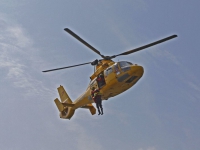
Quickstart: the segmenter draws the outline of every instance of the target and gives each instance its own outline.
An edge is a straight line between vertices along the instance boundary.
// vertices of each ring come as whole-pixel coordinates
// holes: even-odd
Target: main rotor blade
[[[161,43],[172,39],[177,37],[177,35],[173,35],[168,37],[157,41],[146,45],[132,50],[127,51],[123,53],[117,55],[111,56],[112,58],[122,55],[126,55],[139,51],[147,48]]]
[[[43,71],[41,72],[47,72],[59,70],[69,68],[75,67],[88,64],[92,63],[93,62],[90,62],[86,63],[75,65],[65,67],[52,69]]]
[[[81,38],[76,34],[74,32],[67,28],[63,29],[71,35],[82,43],[89,48],[95,52],[103,58],[104,57],[103,54],[102,56],[100,52],[88,43]]]

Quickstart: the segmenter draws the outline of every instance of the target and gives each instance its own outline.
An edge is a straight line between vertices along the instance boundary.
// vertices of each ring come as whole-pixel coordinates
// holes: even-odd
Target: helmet
[[[92,90],[95,90],[95,87],[92,87]]]

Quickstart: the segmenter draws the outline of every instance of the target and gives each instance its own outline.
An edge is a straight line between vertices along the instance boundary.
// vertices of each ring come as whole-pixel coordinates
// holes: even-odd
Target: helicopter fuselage
[[[132,86],[136,84],[136,83],[142,76],[144,72],[144,70],[142,66],[139,66],[135,64],[130,63],[130,62],[123,61],[115,63],[110,63],[113,65],[111,65],[101,72],[99,73],[104,75],[105,83],[101,88],[97,80],[98,76],[98,75],[92,79],[86,91],[76,100],[75,100],[73,104],[75,104],[73,108],[74,109],[84,106],[88,104],[94,103],[94,102],[91,96],[91,91],[92,87],[99,89],[102,94],[102,100],[107,100],[110,98],[120,94],[132,87]]]

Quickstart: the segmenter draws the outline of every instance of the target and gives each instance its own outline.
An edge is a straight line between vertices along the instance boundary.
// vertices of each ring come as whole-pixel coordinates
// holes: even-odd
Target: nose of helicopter
[[[144,72],[144,70],[142,66],[134,65],[132,65],[131,68],[131,74],[132,74],[136,76],[142,77],[142,76]]]

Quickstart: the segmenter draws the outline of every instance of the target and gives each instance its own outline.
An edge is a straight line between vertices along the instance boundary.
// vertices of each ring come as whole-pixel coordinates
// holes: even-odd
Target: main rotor
[[[116,55],[109,56],[105,56],[100,53],[100,51],[99,51],[84,40],[81,38],[76,34],[74,32],[67,28],[64,29],[64,30],[75,38],[83,44],[99,55],[103,60],[110,60],[116,57],[124,55],[128,55],[134,53],[138,51],[143,50],[147,48],[164,42],[172,39],[177,37],[177,35],[172,35],[168,37],[162,39],[146,45],[130,50],[124,52]],[[59,70],[69,68],[75,67],[83,65],[90,64],[94,66],[98,64],[99,60],[97,59],[91,62],[84,63],[70,66],[59,68],[52,69],[43,71],[43,72],[47,72]]]

